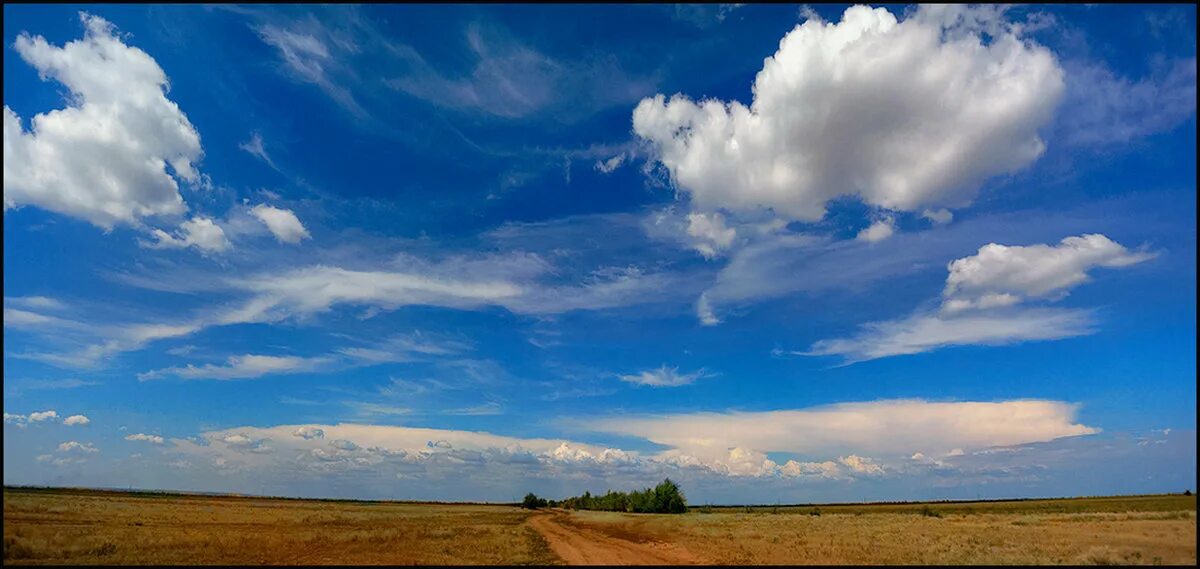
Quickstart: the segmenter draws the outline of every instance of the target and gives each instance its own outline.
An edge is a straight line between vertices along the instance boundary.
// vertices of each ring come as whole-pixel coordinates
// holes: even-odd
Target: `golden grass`
[[[136,494],[4,490],[4,564],[549,564],[557,561],[540,536],[524,523],[529,512],[507,506],[337,502],[194,496],[140,496]]]
[[[542,537],[526,524],[530,512],[507,506],[350,502],[170,495],[145,495],[108,492],[5,489],[4,496],[4,563],[13,564],[548,564],[558,562]],[[812,507],[739,509],[723,508],[672,515],[573,512],[562,523],[590,528],[616,538],[642,543],[662,542],[703,562],[726,564],[1196,564],[1196,506],[1194,497],[1151,496],[993,503],[820,506],[821,516],[810,515]],[[941,517],[920,514],[926,506]]]
[[[680,517],[583,512],[572,515],[573,523],[623,538],[661,541],[676,544],[712,564],[1196,564],[1196,515],[1194,498],[1148,497],[1106,500],[1111,511],[1104,512],[1096,502],[1065,507],[1085,510],[1078,513],[1059,513],[1065,506],[1045,500],[1039,508],[996,503],[985,509],[949,508],[938,517],[919,514],[924,505],[886,506],[822,506],[820,517],[799,511],[772,515],[767,507],[750,512],[718,508],[708,515],[697,511]],[[1179,509],[1166,512],[1168,503]],[[946,505],[931,505],[937,512]]]

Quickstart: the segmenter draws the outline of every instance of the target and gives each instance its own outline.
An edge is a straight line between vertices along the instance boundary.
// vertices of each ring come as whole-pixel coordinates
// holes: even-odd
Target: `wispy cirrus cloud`
[[[547,55],[513,37],[508,31],[495,25],[474,23],[466,27],[464,38],[475,61],[474,67],[464,76],[448,77],[411,46],[393,43],[389,45],[392,55],[408,65],[407,73],[386,80],[392,88],[440,107],[510,119],[524,118],[536,113],[563,121],[572,121],[607,107],[634,101],[654,89],[656,79],[629,76],[614,58],[596,57],[578,61],[565,61]]]
[[[207,364],[202,366],[189,365],[160,369],[138,374],[138,381],[144,381],[172,377],[183,379],[212,379],[219,380],[252,379],[267,375],[306,373],[319,370],[334,362],[330,357],[271,356],[267,355],[247,354],[229,357],[224,365]]]
[[[655,387],[677,387],[691,384],[699,379],[712,376],[713,374],[703,369],[690,373],[680,373],[677,367],[668,367],[664,364],[660,368],[648,370],[633,374],[624,374],[618,376],[621,381],[641,385]]]

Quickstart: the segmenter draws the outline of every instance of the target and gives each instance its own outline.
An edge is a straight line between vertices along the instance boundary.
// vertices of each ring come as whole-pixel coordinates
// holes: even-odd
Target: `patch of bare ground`
[[[678,544],[652,540],[638,534],[622,533],[619,528],[609,528],[605,531],[590,528],[585,525],[574,522],[570,513],[559,511],[551,511],[531,517],[528,523],[544,537],[553,552],[569,565],[678,565],[701,564],[700,560]]]

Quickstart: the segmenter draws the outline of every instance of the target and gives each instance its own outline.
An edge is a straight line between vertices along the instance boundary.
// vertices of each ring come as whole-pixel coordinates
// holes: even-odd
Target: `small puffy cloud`
[[[263,204],[253,207],[251,213],[265,224],[278,241],[283,243],[296,244],[305,239],[311,239],[310,234],[297,217],[291,210],[277,208]]]
[[[143,243],[147,247],[157,249],[181,249],[194,246],[204,252],[215,253],[226,251],[231,245],[225,234],[224,230],[211,219],[198,216],[180,224],[180,228],[174,236],[160,229],[153,229],[151,233],[155,238],[155,242]]]
[[[12,414],[5,412],[3,415],[4,424],[8,425],[10,424],[22,429],[26,426],[28,418],[26,415]]]
[[[648,370],[635,374],[620,375],[619,379],[626,382],[655,387],[676,387],[690,384],[698,379],[709,375],[702,369],[692,373],[679,373],[677,368],[669,368],[664,365],[658,369]]]
[[[53,410],[47,410],[47,411],[31,413],[28,417],[28,422],[32,423],[53,420],[58,418],[57,412]]]
[[[1021,306],[1030,299],[1059,300],[1072,288],[1089,280],[1088,271],[1096,267],[1119,268],[1142,262],[1157,255],[1146,251],[1131,251],[1099,233],[1064,238],[1058,245],[1007,246],[991,243],[980,248],[977,254],[955,260],[948,264],[948,274],[939,310],[918,310],[905,318],[864,324],[856,335],[844,338],[826,339],[815,342],[808,351],[794,353],[811,356],[840,355],[849,363],[892,356],[922,353],[950,346],[977,345],[1005,345],[1029,341],[1052,340],[1093,334],[1097,327],[1091,310]]]
[[[688,221],[687,234],[694,239],[693,247],[706,258],[711,259],[717,256],[719,252],[729,248],[738,233],[734,228],[726,226],[724,217],[719,213],[704,214],[700,213],[693,213],[688,215]]]
[[[163,445],[165,441],[163,436],[140,433],[136,433],[125,436],[124,439],[128,441],[138,441],[147,442],[159,445]]]
[[[329,441],[329,445],[333,448],[346,451],[353,451],[359,449],[358,445],[351,441],[343,439],[336,439]]]
[[[62,453],[68,453],[91,454],[98,453],[99,449],[95,448],[91,443],[81,443],[74,441],[66,441],[57,446],[57,450]]]
[[[274,450],[267,444],[270,439],[267,437],[262,437],[256,438],[248,435],[243,432],[232,432],[234,433],[216,434],[207,434],[204,438],[210,442],[217,442],[222,443],[228,448],[237,453],[270,454]]]
[[[878,220],[862,230],[857,234],[856,239],[871,243],[882,241],[892,236],[895,231],[894,219],[890,217]]]
[[[814,221],[824,217],[826,202],[840,196],[856,196],[871,205],[892,210],[916,211],[928,207],[960,207],[970,203],[984,180],[1025,168],[1042,155],[1045,145],[1037,131],[1050,121],[1064,90],[1063,71],[1050,51],[1020,36],[1019,28],[1005,23],[998,12],[984,7],[921,7],[901,22],[886,9],[853,6],[835,24],[809,19],[788,33],[754,80],[752,105],[711,99],[696,102],[682,95],[642,99],[633,113],[633,132],[644,139],[697,211],[769,209],[795,220]]]
[[[299,437],[308,440],[324,438],[325,434],[322,429],[310,426],[303,426],[298,428],[293,432],[293,436]]]
[[[68,107],[33,116],[29,132],[12,109],[4,107],[4,210],[29,205],[83,219],[106,230],[118,224],[137,224],[143,216],[183,214],[186,210],[175,177],[194,182],[200,178],[193,165],[202,157],[200,137],[178,105],[166,97],[167,76],[153,58],[140,49],[124,44],[112,25],[101,17],[80,13],[85,30],[84,37],[59,47],[49,44],[43,37],[20,34],[12,46],[23,60],[37,69],[41,79],[55,79],[71,91]]]
[[[82,425],[86,425],[90,423],[90,419],[83,415],[72,415],[63,420],[63,424],[69,426]]]
[[[837,461],[855,473],[871,475],[883,474],[883,468],[868,458],[861,457],[856,455],[848,455],[850,456],[840,457]]]
[[[975,255],[955,260],[948,265],[949,273],[943,293],[943,309],[954,311],[969,308],[984,308],[1014,304],[1026,297],[1051,297],[1065,294],[1072,288],[1088,281],[1088,270],[1096,267],[1117,268],[1129,266],[1153,258],[1156,254],[1143,251],[1132,251],[1100,234],[1086,234],[1064,238],[1058,245],[1006,246],[993,243],[982,246]]]
[[[249,354],[229,357],[225,365],[208,364],[201,366],[188,365],[183,367],[173,367],[143,373],[138,375],[139,382],[171,376],[187,379],[213,379],[218,380],[251,379],[270,374],[281,374],[302,373],[315,370],[333,361],[328,357],[317,357],[309,358],[293,356],[272,356]]]
[[[606,160],[598,161],[595,164],[595,169],[601,173],[608,174],[614,171],[621,166],[622,166],[626,158],[626,153],[621,153]]]
[[[814,476],[829,479],[835,479],[841,477],[841,470],[836,462],[831,461],[817,462],[798,462],[794,460],[790,460],[779,469],[782,476],[794,478]]]

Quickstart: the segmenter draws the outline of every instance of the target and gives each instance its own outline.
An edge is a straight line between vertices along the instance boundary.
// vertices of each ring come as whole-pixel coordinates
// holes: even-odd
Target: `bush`
[[[524,498],[521,507],[527,509],[537,509],[547,507],[548,504],[547,500],[538,497],[532,493],[528,493]]]
[[[927,517],[941,518],[942,514],[938,511],[934,510],[927,505],[924,505],[920,513],[922,516]]]
[[[559,502],[561,507],[573,509],[612,511],[638,513],[683,513],[687,511],[686,499],[682,491],[675,482],[667,479],[655,487],[629,493],[610,491],[600,496],[594,496],[587,492],[580,496],[567,498]]]

